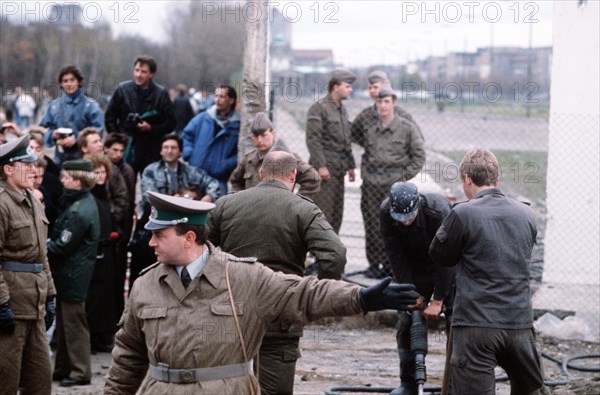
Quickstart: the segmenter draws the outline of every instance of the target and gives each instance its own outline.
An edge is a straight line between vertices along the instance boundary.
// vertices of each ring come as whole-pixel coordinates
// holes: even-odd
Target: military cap
[[[148,222],[144,228],[148,230],[158,230],[173,226],[180,224],[197,225],[204,225],[207,221],[208,214],[215,206],[215,204],[201,201],[197,201],[181,197],[176,197],[150,191],[148,193],[149,197],[149,201],[152,207],[152,211]]]
[[[389,80],[387,74],[383,71],[379,70],[375,70],[369,74],[367,78],[369,84],[374,84],[381,81],[385,81]]]
[[[345,70],[336,70],[334,71],[333,71],[331,76],[333,80],[334,79],[352,84],[356,79],[356,75],[349,71]]]
[[[30,135],[25,135],[19,138],[1,145],[0,146],[0,165],[10,164],[16,162],[21,162],[30,163],[35,161],[39,158],[34,153],[29,152],[29,147]]]
[[[377,96],[377,98],[384,98],[390,96],[397,100],[397,96],[393,89],[392,89],[390,85],[383,85],[379,90]]]
[[[93,170],[93,166],[91,160],[78,159],[77,160],[73,160],[65,161],[62,165],[63,170],[72,170],[79,171],[92,172]]]
[[[273,125],[266,114],[262,112],[257,113],[255,118],[251,125],[251,132],[256,135],[262,134],[268,130],[273,129]]]

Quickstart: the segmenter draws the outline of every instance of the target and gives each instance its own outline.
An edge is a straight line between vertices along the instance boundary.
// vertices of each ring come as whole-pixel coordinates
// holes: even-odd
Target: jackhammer
[[[412,312],[412,321],[410,329],[411,347],[411,352],[413,353],[415,361],[415,380],[418,386],[418,395],[424,395],[424,384],[426,381],[426,373],[425,358],[428,349],[427,336],[427,327],[424,322],[423,317],[423,310],[416,310]]]

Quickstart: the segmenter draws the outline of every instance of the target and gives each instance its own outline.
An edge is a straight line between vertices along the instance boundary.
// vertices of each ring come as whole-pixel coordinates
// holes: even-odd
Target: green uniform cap
[[[257,113],[255,118],[251,125],[251,132],[256,135],[260,135],[270,129],[273,129],[273,125],[267,115],[263,112]]]
[[[149,220],[145,227],[148,230],[157,230],[180,224],[201,225],[206,225],[208,214],[215,206],[215,204],[201,201],[197,201],[181,197],[176,197],[149,191],[148,193],[150,203],[152,207],[152,212]]]
[[[79,171],[92,172],[93,170],[93,166],[91,161],[89,160],[77,159],[78,160],[73,160],[65,161],[62,165],[63,170],[72,170]]]
[[[367,78],[370,85],[381,81],[385,81],[389,80],[387,75],[384,71],[380,70],[375,70],[369,74]]]
[[[339,81],[343,81],[348,83],[351,84],[356,80],[356,75],[353,73],[347,70],[340,70],[342,69],[333,71],[331,77]]]
[[[10,164],[16,162],[30,163],[35,161],[39,158],[35,154],[30,152],[28,148],[30,139],[30,135],[26,135],[7,143],[0,145],[0,165]]]
[[[393,99],[397,99],[397,95],[396,94],[390,85],[383,85],[379,90],[377,96],[377,98],[382,99],[386,97],[392,97]]]

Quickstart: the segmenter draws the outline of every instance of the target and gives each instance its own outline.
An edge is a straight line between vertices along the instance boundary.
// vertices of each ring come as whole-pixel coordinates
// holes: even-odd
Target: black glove
[[[46,311],[45,321],[46,329],[47,331],[51,326],[56,316],[56,295],[49,295],[50,296],[47,296],[45,307]]]
[[[370,287],[364,288],[359,291],[362,308],[365,312],[389,309],[398,310],[410,310],[408,306],[415,304],[419,296],[413,284],[394,284],[390,285],[392,278],[388,277],[380,282]]]
[[[10,300],[5,303],[0,305],[0,334],[11,335],[14,333],[15,327],[15,318],[12,309],[10,305]]]

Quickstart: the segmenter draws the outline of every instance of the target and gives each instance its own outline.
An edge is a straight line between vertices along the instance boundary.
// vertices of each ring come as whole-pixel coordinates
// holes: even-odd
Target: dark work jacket
[[[46,169],[40,189],[44,197],[44,210],[49,223],[49,234],[59,214],[60,201],[63,191],[63,187],[58,177],[52,172]]]
[[[136,171],[140,172],[148,164],[160,159],[161,140],[163,136],[173,131],[176,123],[173,111],[173,104],[165,88],[151,81],[149,88],[151,92],[144,98],[141,90],[132,80],[121,83],[114,92],[105,113],[105,125],[108,133],[127,133],[133,140],[132,144],[133,150],[133,159],[128,159],[128,161]],[[127,121],[128,113],[137,113],[141,115],[154,109],[158,114],[145,120],[153,126],[150,132],[138,132],[135,124]]]
[[[444,220],[430,247],[430,254],[434,262],[449,266],[457,265],[456,293],[452,322],[452,326],[471,326],[506,329],[524,329],[532,327],[533,316],[531,298],[529,262],[537,234],[536,223],[533,211],[527,205],[506,197],[497,187],[478,192],[470,201],[455,206]]]
[[[416,219],[410,226],[405,226],[391,218],[389,198],[384,199],[380,207],[380,227],[395,279],[399,283],[411,283],[415,285],[418,292],[423,292],[430,287],[424,284],[433,282],[434,288],[433,299],[438,300],[445,299],[454,281],[454,269],[434,263],[429,254],[429,247],[444,217],[451,211],[451,202],[445,197],[438,194],[422,194],[420,198],[419,207]]]
[[[65,190],[65,194],[71,203],[59,216],[52,231],[47,245],[49,262],[57,291],[58,300],[76,303],[85,302],[89,286],[94,269],[100,236],[100,226],[99,215],[95,200],[88,190],[77,191]]]
[[[173,106],[174,110],[174,114],[176,121],[175,131],[180,133],[194,116],[194,113],[190,102],[190,98],[185,95],[179,95],[174,99]]]
[[[319,278],[340,279],[346,263],[346,249],[319,208],[310,199],[291,193],[281,181],[265,181],[249,189],[224,196],[217,201],[215,209],[210,213],[208,223],[209,232],[208,240],[225,251],[243,257],[254,257],[273,270],[303,276],[306,253],[311,250],[319,264]]]

